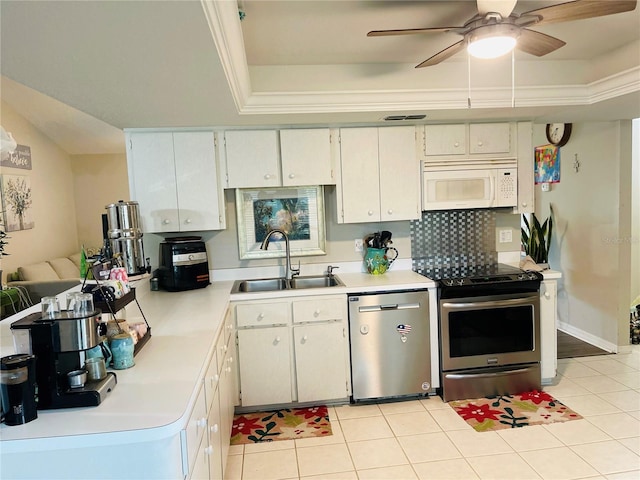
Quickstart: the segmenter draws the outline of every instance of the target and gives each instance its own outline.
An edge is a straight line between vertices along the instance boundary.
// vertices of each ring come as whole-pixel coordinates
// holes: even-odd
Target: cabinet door
[[[293,328],[294,332],[295,358],[298,402],[306,402],[347,398],[347,372],[345,366],[345,349],[344,326],[341,321],[321,324],[298,325]]]
[[[139,203],[142,232],[174,232],[179,230],[178,206],[173,145],[173,136],[171,132],[129,133],[128,163],[131,198]]]
[[[213,132],[174,132],[173,136],[180,226],[178,230],[182,232],[189,231],[216,230],[224,228],[225,224],[223,220],[224,208],[220,193],[219,180],[216,164],[215,151],[215,140]]]
[[[208,422],[208,435],[209,479],[214,480],[223,479],[223,464],[226,463],[226,455],[223,463],[222,450],[222,435],[220,408],[219,390],[217,388],[214,395],[212,407],[209,413]]]
[[[239,368],[241,399],[242,406],[249,406],[286,403],[290,403],[292,400],[289,327],[273,327],[271,328],[238,330],[238,346]]]
[[[323,185],[328,184],[335,184],[331,153],[330,129],[292,129],[280,131],[280,137],[282,172],[283,186]]]
[[[540,293],[540,321],[541,337],[540,341],[541,345],[541,377],[547,380],[555,378],[557,369],[557,327],[556,323],[557,313],[557,282],[554,280],[545,280],[541,282]]]
[[[464,155],[467,153],[466,144],[466,124],[458,124],[454,125],[425,125],[425,139],[424,152],[425,156],[435,156]]]
[[[397,127],[379,128],[378,133],[379,165],[380,175],[380,221],[392,221],[418,219],[421,215],[420,200],[420,163],[416,155],[415,127]]]
[[[197,452],[194,465],[190,476],[190,480],[210,480],[210,470],[209,466],[211,450],[210,446],[207,444],[207,440],[205,436]]]
[[[281,186],[279,154],[278,132],[274,130],[259,130],[257,131],[228,131],[224,132],[226,154],[227,184],[228,188],[274,187]]]
[[[517,206],[514,210],[514,213],[532,213],[534,210],[534,152],[532,136],[532,126],[531,122],[519,122],[517,125],[517,151],[518,173],[518,184],[517,189],[518,201]]]
[[[338,223],[380,222],[380,200],[378,150],[378,128],[348,128],[340,130],[341,176],[340,194],[341,202],[339,202]]]
[[[483,124],[469,124],[469,150],[471,154],[509,154],[511,150],[510,133],[510,123],[487,123]]]

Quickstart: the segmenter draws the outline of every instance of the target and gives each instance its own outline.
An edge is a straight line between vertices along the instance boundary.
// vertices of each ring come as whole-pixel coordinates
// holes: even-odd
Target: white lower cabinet
[[[298,402],[310,402],[322,399],[334,399],[346,397],[346,384],[347,380],[344,360],[345,326],[340,320],[329,323],[299,325],[293,326],[296,374],[297,396]]]
[[[195,480],[223,480],[226,467],[226,460],[229,449],[232,425],[237,396],[237,387],[235,361],[236,353],[232,319],[229,311],[216,343],[214,351],[206,371],[203,385],[183,437],[184,441],[183,450],[189,470],[188,478]]]
[[[350,394],[348,340],[346,336],[347,300],[345,295],[329,295],[331,296],[298,297],[276,304],[269,301],[242,302],[235,305],[236,325],[242,325],[238,330],[238,354],[241,403],[243,407],[267,405],[282,405],[297,402],[313,402],[348,398]]]
[[[273,327],[238,330],[239,376],[242,405],[281,404],[292,402],[291,381],[291,358],[289,334],[290,327],[286,326]]]
[[[540,337],[541,349],[541,375],[543,383],[550,383],[556,377],[557,365],[557,297],[557,280],[542,280],[540,290],[540,327],[541,333]]]

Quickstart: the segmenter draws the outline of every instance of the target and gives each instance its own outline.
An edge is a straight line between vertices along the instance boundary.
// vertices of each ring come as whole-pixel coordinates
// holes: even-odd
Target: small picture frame
[[[267,250],[261,250],[260,246],[271,229],[280,229],[288,233],[291,256],[325,255],[324,195],[322,186],[306,186],[299,187],[236,189],[236,202],[240,259],[276,258],[285,256],[285,243],[280,235],[274,234]]]

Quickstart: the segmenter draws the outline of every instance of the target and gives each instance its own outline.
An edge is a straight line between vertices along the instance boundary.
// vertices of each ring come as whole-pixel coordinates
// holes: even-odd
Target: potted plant
[[[526,215],[523,215],[524,226],[521,229],[521,242],[526,255],[530,256],[537,264],[548,264],[548,256],[551,243],[553,228],[553,209],[550,204],[550,216],[541,224],[533,212],[531,215],[531,222],[527,219]]]

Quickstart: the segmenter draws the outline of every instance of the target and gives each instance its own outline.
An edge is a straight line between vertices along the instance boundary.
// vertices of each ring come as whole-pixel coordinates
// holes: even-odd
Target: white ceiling
[[[511,59],[471,64],[470,77],[464,52],[437,66],[414,70],[416,64],[461,38],[454,33],[372,38],[365,37],[369,30],[461,25],[476,12],[476,1],[420,1],[240,0],[240,7],[247,15],[240,23],[234,0],[214,1],[4,1],[0,2],[2,99],[71,154],[124,152],[121,129],[140,127],[182,127],[366,123],[379,122],[387,114],[426,113],[428,121],[523,118],[539,122],[605,120],[640,117],[640,8],[623,14],[533,28],[568,42],[565,47],[540,59],[521,53],[515,55],[515,107],[511,108]],[[519,0],[516,13],[560,2]],[[469,92],[472,108],[466,108]]]

